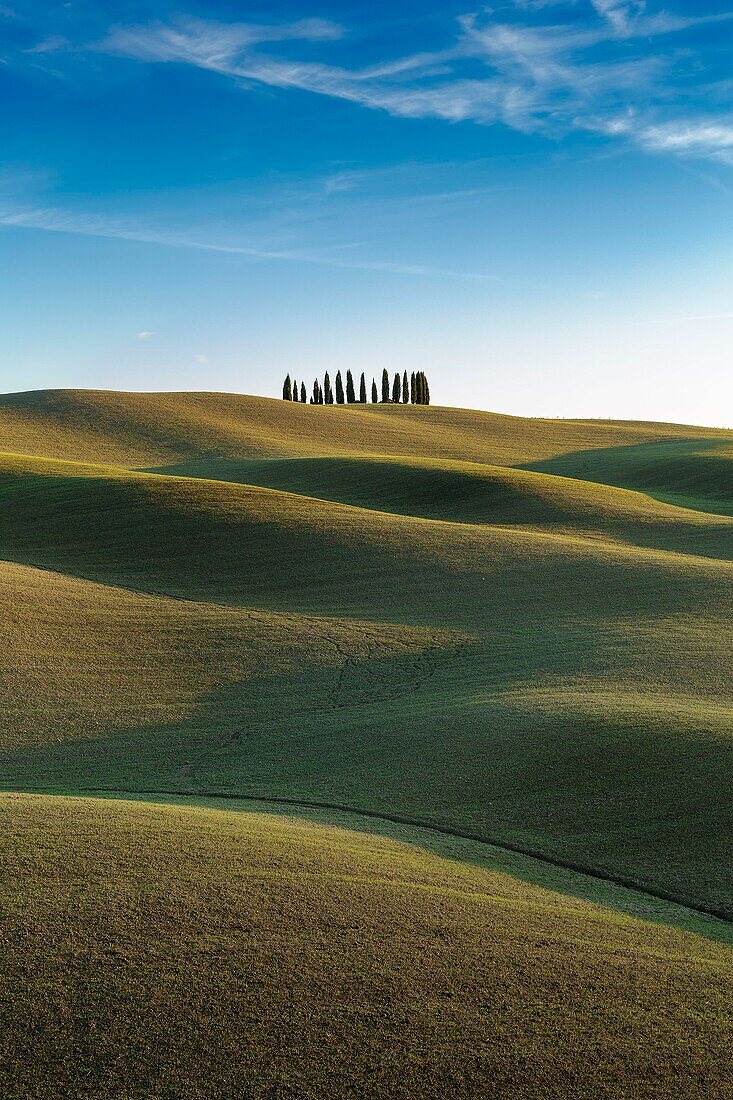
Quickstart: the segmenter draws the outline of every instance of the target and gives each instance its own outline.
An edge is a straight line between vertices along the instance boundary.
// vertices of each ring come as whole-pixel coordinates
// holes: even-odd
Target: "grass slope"
[[[733,959],[729,950],[690,933],[661,928],[494,873],[381,838],[269,816],[76,799],[1,796],[0,935],[4,980],[0,986],[0,1086],[4,1097],[129,1096],[465,1097],[528,1098],[721,1098],[733,1095],[730,1059]]]
[[[221,396],[48,393],[2,398],[0,422],[8,453],[0,461],[0,557],[6,558],[2,619],[11,672],[4,684],[0,784],[68,790],[84,787],[286,796],[399,814],[517,844],[733,914],[731,669],[732,520],[610,484],[614,456],[648,447],[689,447],[701,430],[668,426],[520,420],[458,410],[388,407],[310,409],[259,399]],[[597,479],[568,476],[576,454],[595,455]],[[729,448],[732,434],[709,432],[710,447]],[[615,464],[619,482],[634,464]],[[721,493],[721,475],[704,493]]]
[[[708,438],[677,440],[639,444],[632,446],[571,453],[538,462],[531,467],[563,476],[587,479],[601,483],[641,490],[659,499],[690,508],[727,515],[733,515],[733,453],[730,443]]]
[[[48,457],[141,467],[196,460],[375,454],[405,455],[518,465],[588,449],[704,436],[713,440],[730,441],[730,433],[675,425],[592,421],[532,420],[467,410],[414,406],[377,406],[313,407],[242,395],[195,393],[140,394],[63,390],[0,395],[0,450]]]
[[[83,756],[93,738],[129,737],[132,731],[181,724],[197,710],[202,696],[237,685],[238,690],[255,691],[259,680],[286,681],[305,665],[338,676],[345,661],[420,660],[438,644],[451,644],[451,635],[425,629],[239,609],[143,595],[9,563],[0,563],[0,603],[3,608],[4,645],[3,706],[0,715],[0,752],[36,746],[43,755],[59,744],[76,745]],[[177,767],[180,752],[195,753],[195,739],[167,750],[159,737],[155,745],[158,768]],[[130,768],[137,768],[137,759],[130,757]]]

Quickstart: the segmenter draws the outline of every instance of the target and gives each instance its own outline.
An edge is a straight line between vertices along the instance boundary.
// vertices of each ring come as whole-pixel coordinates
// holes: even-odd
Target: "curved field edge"
[[[433,854],[441,858],[475,866],[490,872],[509,876],[543,890],[551,891],[641,920],[690,932],[722,944],[733,945],[733,920],[632,884],[627,884],[558,862],[542,854],[524,851],[487,839],[465,835],[461,831],[353,807],[321,805],[273,796],[267,797],[189,793],[87,789],[47,790],[36,788],[25,790],[0,790],[0,798],[21,795],[89,801],[126,802],[174,807],[220,810],[229,813],[263,815],[342,829],[396,841]]]
[[[647,442],[626,446],[571,452],[526,464],[523,469],[542,472],[640,491],[660,501],[704,512],[733,515],[733,454],[730,443],[721,438],[697,438]]]
[[[0,928],[5,980],[0,986],[0,1075],[5,1096],[121,1095],[271,1095],[274,1088],[301,1096],[407,1096],[568,1097],[727,1097],[733,1085],[729,1054],[733,957],[728,949],[699,936],[633,918],[524,883],[517,878],[372,835],[273,816],[101,800],[1,796],[3,846],[0,856]]]
[[[135,590],[229,603],[246,603],[311,612],[391,619],[395,611],[435,622],[463,607],[469,614],[473,599],[461,590],[472,573],[479,588],[487,573],[515,572],[517,584],[536,586],[542,569],[552,567],[552,561],[587,572],[601,565],[667,569],[680,573],[692,566],[719,568],[733,558],[733,525],[728,517],[717,518],[657,504],[618,489],[624,508],[606,501],[589,508],[572,484],[556,477],[564,503],[541,502],[544,519],[532,513],[532,494],[516,492],[512,515],[500,514],[498,524],[459,523],[380,512],[267,488],[183,478],[114,473],[110,476],[40,474],[35,460],[28,466],[0,471],[0,557]],[[409,574],[420,587],[409,602],[405,581]],[[440,597],[453,586],[461,604]],[[522,509],[528,522],[517,522]]]
[[[672,892],[677,897],[727,912],[730,908],[730,716],[728,679],[731,637],[720,594],[701,588],[698,599],[713,600],[714,613],[665,609],[658,596],[669,599],[668,575],[661,575],[659,594],[645,576],[618,578],[616,596],[603,573],[597,610],[579,623],[573,585],[578,583],[577,563],[568,574],[568,609],[533,604],[532,622],[518,622],[504,586],[470,590],[471,606],[489,616],[484,638],[459,644],[452,632],[398,637],[405,627],[314,621],[138,596],[12,566],[5,614],[20,657],[7,663],[15,684],[2,715],[10,738],[27,722],[26,746],[4,752],[0,782],[12,787],[137,787],[266,795],[344,803],[457,827]],[[523,580],[517,606],[527,605]]]
[[[118,586],[113,610],[101,586],[51,593],[48,576],[28,609],[29,573],[17,567],[2,613],[24,662],[9,666],[13,686],[5,713],[11,739],[24,719],[27,752],[3,757],[3,773],[31,785],[45,775],[59,785],[139,782],[152,787],[321,798],[463,825],[609,871],[629,870],[714,906],[730,906],[731,709],[729,700],[731,572],[729,557],[731,521],[667,509],[632,494],[510,470],[489,475],[512,489],[515,526],[463,524],[376,512],[281,491],[116,471],[110,474],[33,459],[12,468],[0,517],[1,544],[20,561]],[[368,425],[370,446],[450,451],[464,433],[469,449],[513,459],[574,446],[669,438],[668,426],[528,422],[455,410],[357,409],[296,410],[279,402],[194,395],[53,395],[2,400],[40,449],[53,450],[62,435],[75,458],[123,451],[207,462],[245,453],[271,457],[278,431],[294,451],[346,445],[354,424]],[[561,524],[567,522],[568,493],[601,503],[590,529],[550,529],[521,522],[549,505],[562,495]],[[636,548],[609,531],[615,507],[634,498],[635,526],[668,540],[672,512],[679,550]],[[428,631],[417,646],[397,642],[397,633],[415,628]],[[443,644],[438,631],[472,634],[467,644]],[[453,497],[452,467],[443,500]],[[251,677],[259,661],[266,675]]]
[[[597,521],[668,523],[676,521],[709,526],[711,507],[697,510],[694,502],[666,504],[658,498],[659,484],[625,484],[564,472],[564,456],[525,467],[444,458],[355,454],[351,455],[246,460],[208,458],[139,472],[263,487],[373,510],[464,523],[520,523],[524,525],[585,525],[591,529]],[[620,447],[608,451],[584,452],[595,460],[597,455],[621,456],[627,451],[653,451],[661,456],[677,454],[682,443]],[[727,441],[683,441],[693,455],[704,454],[704,446],[714,447],[720,463],[733,475],[733,463],[726,455]],[[729,507],[723,503],[721,518],[730,516]],[[602,473],[605,467],[598,459],[596,469]],[[716,490],[711,483],[708,489],[711,498]]]
[[[583,450],[666,440],[704,438],[732,441],[729,431],[668,424],[629,422],[531,419],[454,408],[390,405],[307,406],[245,395],[212,393],[127,393],[81,390],[51,390],[0,395],[0,438],[4,450],[75,461],[82,454],[87,461],[137,467],[170,464],[194,459],[303,457],[309,455],[389,454],[465,460],[504,465],[518,465]]]

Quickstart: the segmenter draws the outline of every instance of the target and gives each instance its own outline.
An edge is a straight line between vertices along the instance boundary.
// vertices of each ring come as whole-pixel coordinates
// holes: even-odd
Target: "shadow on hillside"
[[[730,838],[733,825],[728,777],[733,770],[733,747],[713,724],[701,732],[697,718],[665,731],[666,715],[623,718],[565,705],[562,697],[538,707],[531,702],[533,689],[596,673],[607,661],[586,632],[568,629],[552,647],[543,631],[498,643],[344,665],[340,669],[306,668],[296,674],[230,686],[201,699],[195,713],[182,722],[111,732],[103,739],[18,749],[0,755],[0,788],[102,794],[212,804],[249,811],[259,808],[275,813],[307,817],[407,840],[449,858],[469,861],[640,917],[690,928],[724,940],[732,928],[618,885],[633,883],[733,915]],[[571,865],[574,869],[487,845],[492,841]],[[604,882],[578,870],[596,869],[617,883]]]
[[[564,593],[575,606],[623,599],[626,587],[636,592],[641,612],[646,601],[639,580],[644,572],[651,578],[654,564],[624,558],[623,546],[733,561],[733,521],[675,512],[636,516],[579,501],[562,505],[499,485],[479,491],[471,478],[470,507],[493,517],[486,525],[433,521],[388,512],[360,511],[314,499],[261,488],[173,478],[76,478],[5,474],[0,480],[0,558],[150,594],[243,606],[419,623],[474,624],[484,615],[505,614],[502,604],[523,603],[536,609]],[[442,498],[454,512],[464,506],[451,478],[433,470],[421,490],[430,498],[434,477],[443,484]],[[661,595],[660,577],[648,582]],[[718,458],[732,473],[733,462]],[[402,471],[399,494],[406,493]]]
[[[625,538],[647,548],[673,550],[700,558],[733,560],[733,523],[705,525],[681,523],[608,523],[608,530],[571,532],[572,538],[509,526],[485,527],[422,521],[381,513],[360,512],[276,493],[277,501],[229,499],[226,485],[222,501],[190,499],[190,483],[172,478],[162,492],[155,478],[142,485],[122,479],[23,477],[1,481],[0,558],[149,594],[238,606],[406,623],[481,628],[485,622],[602,614],[660,615],[695,609],[700,598],[708,600],[714,587],[727,598],[727,579],[692,562],[683,579],[681,564],[626,552],[620,543]]]
[[[730,449],[730,442],[717,438],[702,437],[566,453],[550,459],[519,465],[518,469],[551,474],[644,492],[660,502],[714,514],[733,515],[733,453],[718,455],[716,451]]]

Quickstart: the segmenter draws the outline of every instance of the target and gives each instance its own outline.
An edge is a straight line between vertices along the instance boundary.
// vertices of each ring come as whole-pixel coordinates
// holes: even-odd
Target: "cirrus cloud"
[[[512,15],[501,20],[489,9],[464,15],[457,22],[453,41],[433,51],[391,58],[358,69],[322,61],[284,56],[273,50],[279,42],[337,41],[343,29],[326,21],[311,19],[277,25],[229,24],[183,17],[173,22],[114,27],[96,49],[146,63],[175,63],[194,66],[227,76],[245,87],[255,84],[341,99],[403,118],[434,118],[451,122],[500,123],[524,132],[546,132],[555,138],[574,130],[623,140],[651,152],[732,162],[729,116],[714,107],[715,97],[706,95],[714,80],[706,64],[709,39],[695,46],[695,36],[715,24],[729,22],[733,12],[692,16],[650,11],[642,0],[594,0],[586,16],[547,21],[543,16],[549,4],[519,0]]]

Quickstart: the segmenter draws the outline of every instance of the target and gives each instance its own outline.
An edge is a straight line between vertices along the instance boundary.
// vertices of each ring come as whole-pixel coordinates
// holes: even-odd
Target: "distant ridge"
[[[312,406],[253,396],[211,393],[135,393],[83,390],[46,390],[0,396],[0,450],[22,454],[144,467],[206,457],[249,458],[373,454],[438,458],[515,465],[549,459],[568,452],[679,438],[733,439],[733,432],[680,425],[628,422],[526,419],[498,414],[435,406],[371,405]]]

